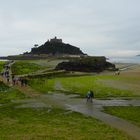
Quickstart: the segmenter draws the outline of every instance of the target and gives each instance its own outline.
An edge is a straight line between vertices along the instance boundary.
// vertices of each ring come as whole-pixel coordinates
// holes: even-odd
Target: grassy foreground
[[[33,139],[38,140],[74,140],[72,139],[81,140],[94,140],[92,139],[101,140],[111,139],[116,140],[127,140],[132,139],[119,131],[108,126],[99,121],[89,117],[82,116],[81,114],[77,113],[72,113],[66,114],[64,110],[58,109],[52,109],[49,113],[47,109],[28,109],[30,108],[22,109],[14,108],[14,106],[9,105],[11,106],[6,106],[0,107],[0,125],[1,123],[0,132],[0,139],[3,140],[23,140],[29,140]]]
[[[127,120],[136,125],[140,127],[140,106],[134,107],[135,106],[130,106],[128,107],[124,106],[122,107],[104,107],[104,111],[107,113],[114,115]]]
[[[74,140],[72,139],[81,140],[94,140],[92,139],[101,140],[111,139],[116,140],[132,140],[132,138],[128,136],[124,133],[117,130],[93,118],[84,116],[79,113],[71,112],[64,110],[56,108],[22,108],[18,108],[16,107],[20,105],[20,103],[14,103],[10,101],[13,100],[26,99],[26,96],[13,88],[7,86],[0,82],[0,87],[2,87],[0,93],[0,140],[32,140],[30,139],[37,140]]]

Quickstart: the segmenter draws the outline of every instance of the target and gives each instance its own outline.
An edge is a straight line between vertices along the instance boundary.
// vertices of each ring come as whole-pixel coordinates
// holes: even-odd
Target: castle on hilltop
[[[63,55],[69,56],[67,55],[72,56],[70,55],[79,56],[77,57],[81,56],[86,55],[80,50],[81,49],[75,46],[71,46],[73,45],[63,43],[62,39],[60,39],[56,37],[53,38],[48,40],[48,41],[41,45],[40,46],[37,44],[33,45],[36,47],[31,48],[31,51],[29,52],[24,53],[24,54],[29,55],[58,55],[65,56]]]
[[[50,39],[50,43],[62,43],[62,39],[58,39],[56,36],[52,39]]]

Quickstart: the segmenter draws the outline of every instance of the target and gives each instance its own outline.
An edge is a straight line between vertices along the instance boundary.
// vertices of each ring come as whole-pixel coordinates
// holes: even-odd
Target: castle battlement
[[[62,43],[62,39],[57,39],[56,35],[53,39],[50,39],[50,43]]]

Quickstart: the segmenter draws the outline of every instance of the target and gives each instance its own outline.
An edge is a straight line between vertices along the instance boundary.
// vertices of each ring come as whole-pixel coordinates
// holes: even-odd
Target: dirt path
[[[64,89],[61,84],[60,81],[55,81],[54,88],[56,90],[64,90]]]
[[[56,91],[69,92],[68,90],[64,89],[64,88],[59,80],[56,80],[54,84],[54,87],[55,91]]]
[[[140,128],[128,122],[127,121],[117,117],[110,115],[106,113],[102,112],[103,108],[103,106],[127,106],[131,105],[136,106],[140,106],[140,101],[138,100],[133,100],[129,101],[123,100],[105,100],[107,101],[99,100],[94,100],[93,104],[87,104],[83,103],[85,102],[84,100],[82,105],[82,103],[76,104],[67,104],[70,110],[71,110],[82,113],[82,114],[90,116],[98,119],[104,122],[109,125],[118,129],[125,132],[129,135],[138,140],[139,140],[140,136]]]

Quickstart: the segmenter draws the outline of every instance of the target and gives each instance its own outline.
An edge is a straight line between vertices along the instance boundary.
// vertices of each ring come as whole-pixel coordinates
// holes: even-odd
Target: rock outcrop
[[[60,63],[56,66],[56,70],[62,70],[73,71],[88,72],[100,72],[104,70],[115,70],[115,65],[109,62],[107,62],[105,57],[86,57],[88,58],[83,58],[72,60],[68,62],[64,62]]]

